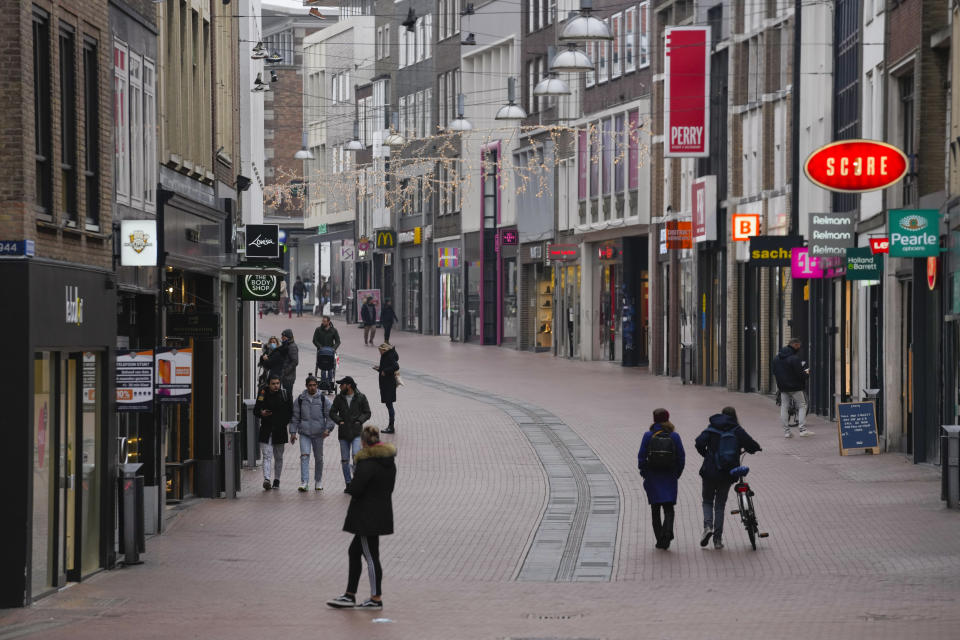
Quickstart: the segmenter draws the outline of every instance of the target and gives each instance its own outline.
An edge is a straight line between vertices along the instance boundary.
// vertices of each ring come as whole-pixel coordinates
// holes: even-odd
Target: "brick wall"
[[[36,0],[32,3],[17,3],[18,10],[0,12],[0,55],[5,71],[0,78],[0,103],[4,108],[4,121],[0,155],[0,171],[4,177],[0,191],[0,239],[35,239],[37,256],[110,268],[112,251],[111,233],[112,169],[110,72],[112,65],[106,0]],[[39,220],[40,209],[34,204],[37,179],[35,164],[32,11],[34,4],[49,14],[50,64],[52,155],[52,214],[48,220]],[[76,123],[77,228],[67,228],[64,223],[61,171],[61,117],[58,30],[62,22],[74,27],[76,94],[75,104],[69,110]],[[85,94],[82,45],[86,36],[97,41],[99,56],[99,152],[100,231],[85,229],[86,204],[85,169]]]
[[[903,0],[897,4],[887,0],[888,39],[887,60],[891,63],[895,63],[921,45],[921,29],[924,1],[920,0]]]

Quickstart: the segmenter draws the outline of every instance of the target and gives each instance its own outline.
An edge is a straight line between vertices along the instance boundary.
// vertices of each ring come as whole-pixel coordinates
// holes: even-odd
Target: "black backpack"
[[[738,465],[740,460],[740,445],[734,429],[726,431],[722,431],[711,426],[706,429],[707,432],[713,433],[719,435],[719,441],[716,449],[713,453],[713,458],[714,464],[718,471],[723,473],[727,473]]]
[[[648,444],[646,466],[648,470],[663,471],[669,471],[674,469],[676,462],[676,450],[674,442],[671,437],[669,432],[665,430],[660,430],[653,433]]]

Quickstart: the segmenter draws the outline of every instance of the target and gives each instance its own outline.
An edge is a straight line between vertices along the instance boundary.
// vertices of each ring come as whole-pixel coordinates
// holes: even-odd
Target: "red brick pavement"
[[[538,521],[546,495],[545,476],[529,444],[509,418],[495,408],[410,382],[399,391],[397,436],[399,475],[396,495],[397,534],[383,540],[386,609],[379,613],[331,611],[321,603],[344,588],[348,535],[339,531],[347,502],[334,443],[326,445],[324,494],[297,495],[297,453],[288,447],[282,491],[262,492],[257,471],[246,471],[240,499],[200,501],[177,513],[167,534],[149,540],[145,565],[103,573],[25,610],[0,614],[0,640],[36,628],[35,637],[294,638],[699,638],[732,634],[747,638],[953,637],[960,621],[956,603],[960,588],[960,515],[943,509],[936,470],[906,463],[900,455],[838,457],[835,426],[814,418],[815,438],[783,440],[772,400],[694,386],[605,363],[586,363],[395,332],[401,366],[542,406],[567,422],[597,453],[615,478],[621,493],[621,525],[612,583],[519,583],[511,580]],[[691,446],[707,415],[730,403],[737,407],[743,423],[765,449],[750,460],[760,522],[772,534],[752,553],[741,526],[728,515],[725,551],[702,550],[696,542],[700,527],[698,456]],[[688,469],[681,480],[676,542],[669,553],[653,550],[648,511],[635,464],[637,445],[654,406],[667,406],[688,448]],[[386,421],[371,369],[349,363],[340,372],[355,375],[375,406],[374,423]],[[363,346],[359,329],[341,325],[345,356],[375,358],[377,350]],[[306,318],[263,323],[271,334],[288,325],[308,340],[314,324]]]

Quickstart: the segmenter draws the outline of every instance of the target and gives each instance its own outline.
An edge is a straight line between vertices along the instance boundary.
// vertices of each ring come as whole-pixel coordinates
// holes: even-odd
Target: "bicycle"
[[[792,396],[788,396],[788,427],[799,427],[798,408],[796,402]],[[779,408],[783,400],[783,394],[778,389],[776,397],[776,404]]]
[[[742,523],[746,529],[753,550],[757,550],[757,538],[766,538],[770,534],[766,532],[760,532],[753,501],[754,492],[745,479],[750,467],[743,465],[743,452],[741,458],[741,464],[730,471],[731,475],[735,476],[739,479],[734,488],[738,500],[739,508],[731,511],[732,515],[740,515]]]

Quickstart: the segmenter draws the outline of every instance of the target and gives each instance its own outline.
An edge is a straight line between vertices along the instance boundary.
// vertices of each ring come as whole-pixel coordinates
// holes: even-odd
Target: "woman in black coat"
[[[389,418],[389,423],[383,433],[391,434],[395,432],[394,426],[395,412],[393,405],[396,400],[396,390],[397,386],[396,375],[399,370],[398,357],[395,347],[385,342],[379,346],[380,356],[380,364],[373,368],[379,372],[379,384],[381,400],[387,407]]]
[[[392,534],[394,530],[392,503],[392,494],[396,479],[396,446],[380,442],[378,429],[373,426],[366,426],[361,435],[363,448],[356,456],[355,474],[346,490],[352,497],[342,530],[355,535],[348,551],[349,562],[348,585],[344,594],[327,601],[327,605],[336,608],[382,609],[382,569],[379,557],[379,536]],[[356,598],[361,571],[361,555],[366,562],[371,590],[371,598],[357,605]]]

